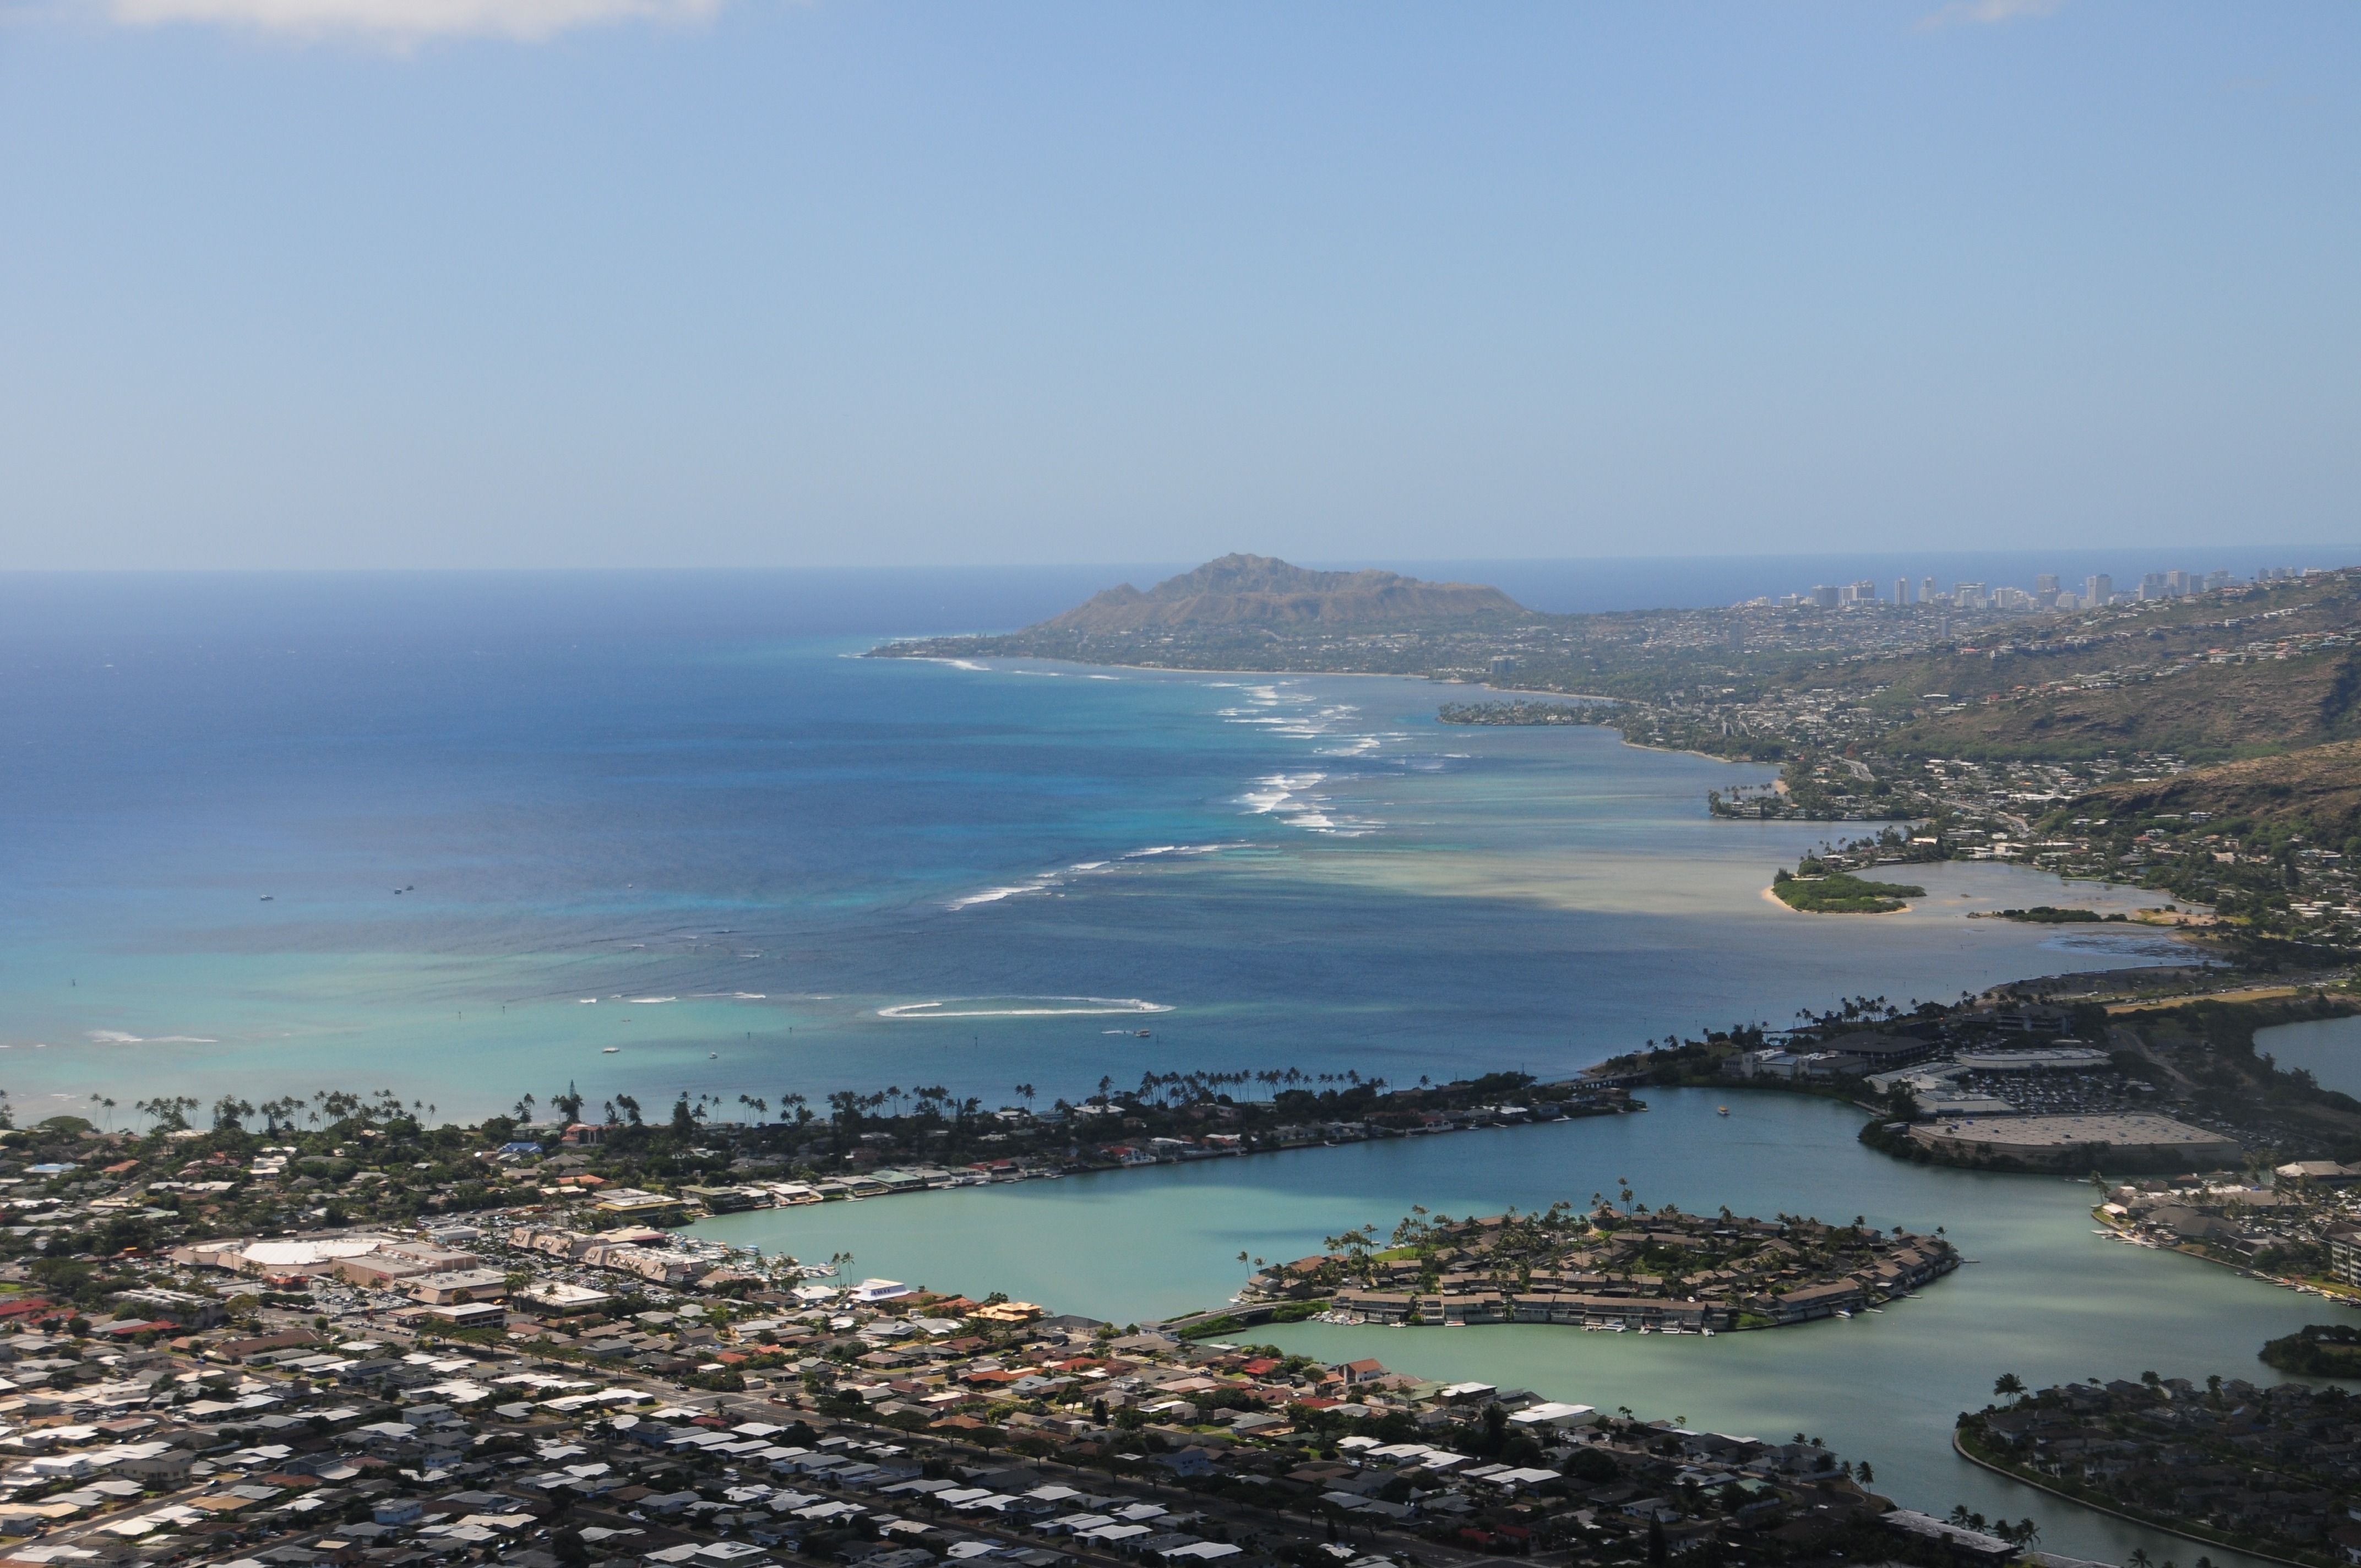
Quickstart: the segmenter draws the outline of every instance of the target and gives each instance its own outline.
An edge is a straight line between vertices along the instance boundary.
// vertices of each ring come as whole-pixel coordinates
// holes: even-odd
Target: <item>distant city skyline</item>
[[[2114,604],[2157,602],[2195,596],[2236,586],[2257,585],[2299,578],[2329,568],[2266,567],[2246,577],[2223,568],[2208,572],[2176,569],[2142,573],[2136,585],[2117,586],[2112,573],[2086,575],[2077,586],[2065,586],[2056,573],[2036,573],[2032,589],[1968,578],[1946,584],[1932,575],[1919,578],[1915,596],[1906,576],[1894,579],[1892,597],[1881,597],[1878,581],[1868,578],[1839,584],[1817,584],[1806,591],[1741,600],[1742,604],[1838,609],[1883,604],[1888,608],[1924,606],[1989,611],[2073,610],[2103,608]]]
[[[2361,124],[2339,63],[2361,50],[2361,12],[2321,2],[2241,8],[2071,0],[1838,0],[1827,5],[1472,10],[1406,4],[1153,8],[776,5],[721,0],[47,0],[11,10],[0,83],[0,567],[735,567],[1200,560],[1244,545],[1294,559],[1752,554],[2058,547],[2172,550],[2225,537],[2329,543],[2361,518]]]

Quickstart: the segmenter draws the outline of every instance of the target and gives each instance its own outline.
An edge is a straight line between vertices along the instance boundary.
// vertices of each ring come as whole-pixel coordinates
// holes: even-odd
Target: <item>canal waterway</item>
[[[697,1226],[697,1234],[814,1259],[849,1250],[852,1273],[978,1294],[995,1289],[1060,1310],[1134,1322],[1225,1302],[1246,1271],[1237,1254],[1284,1260],[1321,1250],[1323,1238],[1366,1222],[1389,1231],[1414,1202],[1449,1214],[1541,1208],[1560,1198],[1582,1202],[1629,1179],[1643,1203],[1769,1215],[1784,1212],[1945,1233],[1973,1263],[1885,1311],[1777,1331],[1669,1338],[1537,1326],[1407,1329],[1305,1324],[1254,1330],[1252,1339],[1334,1361],[1375,1355],[1395,1371],[1528,1387],[1545,1396],[1782,1441],[1801,1431],[1875,1468],[1877,1488],[1906,1506],[2040,1520],[2045,1550],[2116,1563],[2142,1546],[2155,1561],[2252,1561],[2124,1524],[1968,1465],[1948,1445],[1956,1414],[1989,1403],[1993,1378],[2012,1371],[2036,1387],[2068,1380],[2160,1375],[2279,1380],[2256,1356],[2265,1339],[2354,1313],[2184,1256],[2142,1249],[2093,1234],[2087,1182],[1956,1172],[1896,1162],[1858,1145],[1859,1112],[1830,1101],[1782,1093],[1654,1090],[1647,1113],[718,1217]]]

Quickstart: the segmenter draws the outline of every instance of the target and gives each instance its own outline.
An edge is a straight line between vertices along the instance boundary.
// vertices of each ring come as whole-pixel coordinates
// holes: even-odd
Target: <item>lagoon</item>
[[[1246,1273],[1235,1255],[1287,1259],[1320,1250],[1323,1238],[1368,1221],[1387,1230],[1415,1202],[1453,1214],[1585,1201],[1629,1178],[1643,1202],[1770,1215],[1780,1212],[1931,1230],[1939,1224],[1973,1263],[1883,1312],[1784,1329],[1702,1338],[1598,1334],[1543,1326],[1401,1329],[1303,1324],[1252,1331],[1253,1339],[1334,1360],[1376,1355],[1395,1370],[1529,1387],[1546,1396],[1783,1440],[1799,1429],[1877,1468],[1878,1487],[1906,1506],[2038,1519],[2047,1550],[2117,1562],[2139,1545],[2158,1562],[2235,1557],[2111,1520],[1971,1467],[1948,1449],[1953,1416],[1988,1402],[1993,1379],[2013,1370],[2035,1387],[2070,1379],[2160,1375],[2278,1379],[2256,1356],[2264,1339],[2353,1313],[2176,1255],[2144,1250],[2093,1234],[2087,1182],[1950,1171],[1893,1161],[1857,1144],[1860,1113],[1840,1103],[1784,1093],[1654,1090],[1647,1113],[718,1217],[697,1226],[698,1235],[816,1258],[849,1250],[858,1272],[973,1294],[996,1289],[1061,1310],[1136,1321],[1224,1302]]]

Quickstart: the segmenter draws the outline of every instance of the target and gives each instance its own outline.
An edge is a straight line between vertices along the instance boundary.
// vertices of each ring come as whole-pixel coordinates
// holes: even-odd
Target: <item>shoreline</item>
[[[1950,1439],[1953,1451],[1961,1458],[1982,1468],[2096,1513],[2202,1545],[2220,1547],[2291,1568],[2321,1568],[2321,1564],[2262,1551],[2232,1540],[2219,1540],[2158,1522],[2084,1499],[1970,1453],[1960,1442],[1956,1428]]]
[[[1579,1109],[1545,1119],[1484,1123],[1410,1131],[1389,1129],[1352,1138],[1294,1142],[1185,1157],[1173,1156],[1104,1164],[1071,1163],[1004,1174],[976,1172],[966,1167],[942,1172],[952,1179],[915,1187],[873,1183],[879,1190],[826,1195],[714,1212],[681,1223],[676,1229],[689,1233],[705,1221],[741,1214],[752,1214],[928,1193],[1017,1185],[1027,1181],[1117,1174],[1134,1170],[1202,1164],[1403,1139],[1479,1132],[1499,1132],[1646,1113],[1647,1102],[1634,1099],[1622,1105]],[[825,1178],[822,1184],[844,1184],[840,1178]]]
[[[1433,676],[1394,672],[1285,669],[1221,669],[1187,666],[1091,662],[1026,655],[985,655],[1031,663],[1060,665],[1078,670],[1129,670],[1186,675],[1235,675],[1279,678],[1330,677],[1414,681],[1504,696],[1630,706],[1631,699],[1603,696],[1499,686],[1486,683],[1439,682]],[[1630,749],[1668,755],[1687,755],[1726,766],[1757,767],[1782,773],[1781,763],[1722,756],[1690,747],[1653,746],[1634,740],[1615,725],[1523,726],[1445,725],[1436,718],[1436,729],[1606,729],[1617,734],[1618,743]],[[983,673],[993,666],[950,655],[883,653],[877,650],[891,645],[889,641],[854,657],[930,663]],[[2017,869],[2042,872],[2070,887],[2078,883],[2095,888],[2139,888],[2138,882],[2067,876],[2027,864]],[[2196,928],[2175,924],[2150,927],[2186,941],[2181,932]],[[1923,817],[1862,818],[1862,824],[1916,822]],[[1786,820],[1841,826],[1844,819],[1804,817]],[[1773,784],[1783,795],[1786,793],[1784,776]],[[1858,913],[1901,914],[1908,911],[1903,910]]]
[[[2271,1275],[2218,1257],[2190,1243],[2181,1243],[2168,1246],[2157,1245],[2152,1250],[2168,1251],[2220,1267],[2238,1277],[2302,1295],[2313,1295],[2328,1304],[2361,1308],[2361,1289],[2342,1295],[2308,1280]],[[2092,1211],[2092,1221],[2104,1225],[2123,1239],[2140,1245],[2139,1238],[2096,1206]]]
[[[1091,662],[1026,655],[984,655],[1040,663],[1066,665],[1077,669],[1130,670],[1184,675],[1235,675],[1279,678],[1355,678],[1414,681],[1435,686],[1447,685],[1509,696],[1554,698],[1572,701],[1628,705],[1631,699],[1595,695],[1499,687],[1488,684],[1438,681],[1432,676],[1393,672],[1284,669],[1241,669]],[[1777,764],[1720,756],[1691,748],[1651,746],[1632,740],[1614,725],[1520,726],[1446,725],[1436,719],[1438,729],[1602,729],[1616,733],[1620,743],[1632,749],[1675,755],[1688,755],[1727,765],[1776,769]],[[992,667],[959,656],[930,654],[885,654],[872,650],[856,657],[906,660],[983,672]]]

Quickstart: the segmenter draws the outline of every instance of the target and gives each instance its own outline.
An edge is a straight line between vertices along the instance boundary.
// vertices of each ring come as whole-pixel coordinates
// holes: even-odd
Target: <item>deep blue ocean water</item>
[[[858,659],[879,635],[1014,625],[1082,598],[1107,572],[0,578],[0,1080],[23,1113],[170,1092],[268,1094],[379,1086],[469,1115],[577,1082],[589,1097],[757,1096],[939,1084],[999,1103],[1027,1081],[1046,1099],[1152,1070],[1298,1069],[1408,1079],[1504,1066],[1558,1072],[1672,1030],[1788,1016],[1843,994],[1948,995],[1996,979],[2169,954],[2151,938],[2084,942],[1960,915],[2037,893],[2004,868],[1944,868],[1911,915],[1847,923],[1795,916],[1760,896],[1770,874],[1822,836],[1810,827],[1710,822],[1703,790],[1763,772],[1623,746],[1609,733],[1445,729],[1433,716],[1453,688],[1388,679],[1246,677]]]

